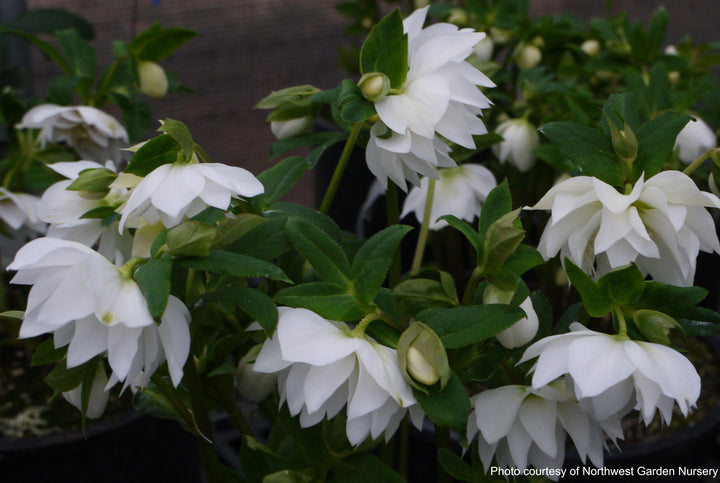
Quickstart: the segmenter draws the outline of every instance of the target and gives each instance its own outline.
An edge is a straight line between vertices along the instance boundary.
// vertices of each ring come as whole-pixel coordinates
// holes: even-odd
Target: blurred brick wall
[[[337,66],[337,45],[342,41],[346,20],[333,9],[334,0],[163,0],[156,6],[149,0],[138,0],[137,25],[138,32],[158,21],[165,27],[175,26],[194,29],[200,34],[163,63],[165,68],[176,72],[186,84],[197,90],[191,95],[170,95],[164,99],[150,101],[156,118],[175,118],[188,124],[197,142],[202,145],[215,161],[242,166],[257,174],[267,167],[266,152],[273,138],[264,120],[267,112],[251,110],[254,104],[272,90],[299,84],[312,84],[324,89],[335,86],[344,75]],[[132,36],[132,0],[26,0],[28,8],[63,8],[86,16],[96,27],[96,46],[100,51],[99,65],[106,65],[111,59],[110,41],[117,39],[128,41]],[[716,2],[704,0],[675,0],[665,5],[670,13],[669,40],[673,42],[690,33],[695,41],[718,39]],[[605,14],[605,1],[536,0],[531,2],[531,15],[570,13],[586,18]],[[652,11],[663,2],[653,0],[618,0],[613,3],[612,13],[627,10],[633,20],[647,22]],[[55,71],[50,63],[34,52],[33,63],[37,94],[45,95],[48,78]],[[290,195],[290,199],[309,205],[314,204],[312,180],[307,177]]]

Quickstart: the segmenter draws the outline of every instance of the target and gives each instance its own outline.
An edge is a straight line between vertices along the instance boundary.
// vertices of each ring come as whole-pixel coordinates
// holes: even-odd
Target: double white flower
[[[133,227],[147,224],[154,225],[161,221],[165,227],[169,228],[178,224],[186,217],[192,217],[209,206],[225,210],[229,207],[233,196],[251,197],[264,193],[264,188],[261,182],[247,170],[218,163],[176,163],[161,165],[146,176],[131,190],[127,203],[120,208],[121,216],[118,229],[122,232],[127,223],[133,223]]]
[[[417,173],[436,178],[435,167],[452,167],[456,164],[448,155],[450,149],[436,134],[469,149],[476,148],[472,136],[487,133],[486,127],[478,117],[482,109],[490,107],[490,102],[477,86],[493,87],[495,83],[465,60],[473,51],[473,47],[486,35],[447,23],[439,23],[423,29],[427,7],[414,12],[403,21],[404,30],[408,37],[408,74],[399,94],[389,95],[374,104],[380,121],[373,126],[366,156],[369,168],[383,186],[387,187],[388,178],[403,190],[407,190],[406,179],[417,186],[421,182]],[[389,129],[390,138],[384,138]]]
[[[493,145],[492,150],[502,164],[509,163],[517,168],[520,172],[524,173],[530,170],[534,166],[536,158],[532,151],[540,145],[540,140],[537,128],[525,119],[510,119],[501,123],[496,129],[496,133],[503,137],[503,141],[497,144]]]
[[[498,466],[516,468],[522,471],[530,465],[536,468],[561,468],[564,460],[566,434],[570,435],[583,462],[588,458],[596,466],[600,467],[603,463],[603,449],[606,445],[603,430],[614,440],[623,437],[619,418],[615,417],[599,422],[582,411],[562,382],[558,381],[553,385],[540,388],[516,385],[505,386],[482,392],[471,399],[473,407],[468,419],[467,428],[468,442],[477,436],[479,456],[486,471],[490,466],[494,455]]]
[[[578,323],[572,323],[570,332],[541,339],[526,350],[520,363],[537,358],[532,379],[533,388],[540,388],[565,375],[569,377],[575,393],[583,408],[601,420],[617,415],[621,416],[633,408],[638,409],[642,414],[646,425],[650,422],[658,408],[666,424],[671,422],[674,401],[685,417],[700,395],[700,377],[692,364],[678,352],[668,347],[655,343],[631,340],[625,336],[610,335],[590,330]]]
[[[312,426],[326,418],[332,418],[347,404],[346,434],[351,444],[358,445],[369,436],[374,439],[384,433],[388,441],[409,409],[416,427],[421,425],[423,414],[399,368],[396,351],[373,341],[366,336],[355,336],[349,326],[341,322],[329,321],[306,309],[279,307],[280,314],[275,334],[265,342],[255,362],[254,371],[264,373],[279,373],[278,382],[282,402],[286,401],[290,412],[294,416],[299,414],[302,427]]]
[[[720,208],[720,200],[715,195],[699,190],[690,177],[678,171],[664,171],[645,181],[640,177],[628,194],[621,194],[613,187],[593,177],[579,176],[562,181],[554,186],[532,209],[551,209],[551,217],[541,237],[538,249],[547,260],[559,252],[563,261],[567,257],[587,273],[599,276],[614,268],[633,262],[645,273],[650,274],[656,281],[684,286],[692,285],[699,251],[720,252],[720,246],[712,218],[706,207]]]
[[[107,259],[90,248],[75,242],[53,238],[37,238],[20,249],[9,269],[18,271],[11,283],[31,285],[25,316],[19,334],[22,339],[46,333],[53,333],[55,347],[67,346],[67,367],[76,367],[105,352],[113,372],[107,388],[119,381],[125,381],[125,387],[142,387],[162,362],[166,360],[173,383],[177,386],[181,380],[190,345],[189,323],[190,319],[189,311],[179,299],[171,296],[159,325],[155,323],[148,310],[147,303],[138,285]]]
[[[82,159],[88,159],[103,163],[109,159],[119,160],[121,148],[125,147],[129,142],[127,132],[120,122],[110,115],[93,107],[87,106],[61,106],[53,104],[41,104],[27,111],[17,127],[21,129],[40,129],[38,139],[43,147],[49,142],[54,143],[65,142],[77,152]]]
[[[474,218],[480,214],[482,204],[491,190],[497,185],[494,175],[485,167],[475,164],[464,164],[457,167],[438,170],[439,178],[435,185],[430,217],[431,222],[429,226],[430,230],[438,230],[448,225],[444,220],[437,220],[441,215],[452,215],[472,223]],[[413,211],[419,223],[424,219],[426,201],[429,188],[429,178],[423,177],[419,187],[413,187],[405,200],[401,218]]]

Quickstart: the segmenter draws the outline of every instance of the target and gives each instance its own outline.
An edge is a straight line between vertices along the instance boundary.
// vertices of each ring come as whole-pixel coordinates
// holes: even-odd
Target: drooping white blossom
[[[500,467],[524,470],[529,466],[537,468],[561,468],[564,460],[566,435],[570,436],[583,462],[589,459],[597,468],[603,465],[603,449],[606,445],[603,430],[614,440],[623,437],[619,418],[613,417],[601,422],[581,410],[571,393],[567,391],[562,380],[551,385],[540,388],[518,385],[504,386],[482,392],[471,398],[472,408],[467,424],[467,437],[470,442],[476,435],[478,439],[478,453],[486,471],[490,468],[493,458]]]
[[[540,145],[540,140],[537,128],[525,119],[509,119],[499,124],[495,131],[505,140],[492,146],[493,151],[502,164],[508,163],[514,166],[522,173],[529,171],[535,164],[536,158],[532,151]]]
[[[161,221],[165,227],[172,227],[178,224],[186,217],[192,217],[209,206],[227,210],[233,196],[251,197],[264,193],[264,188],[261,182],[245,169],[217,163],[177,163],[161,165],[146,176],[131,190],[128,200],[120,209],[121,217],[118,228],[122,232],[127,222],[135,227],[139,221],[141,225],[147,224],[153,225]]]
[[[37,206],[40,199],[36,196],[25,193],[14,193],[0,186],[0,218],[4,224],[13,231],[17,231],[24,227],[35,233],[44,233],[46,225],[37,215]]]
[[[75,241],[91,247],[97,246],[97,252],[116,263],[121,264],[132,255],[133,236],[118,233],[116,222],[105,226],[99,218],[82,218],[84,214],[91,210],[120,204],[127,195],[127,189],[112,188],[104,197],[89,196],[78,191],[67,189],[83,170],[105,168],[115,171],[115,166],[111,161],[103,165],[90,161],[77,161],[75,162],[61,162],[48,165],[52,169],[69,179],[60,181],[49,187],[43,194],[38,205],[38,217],[49,224],[47,236]]]
[[[531,345],[525,352],[520,363],[537,358],[532,379],[532,386],[537,389],[543,387],[563,375],[567,375],[583,408],[601,421],[616,414],[621,416],[633,408],[640,411],[646,424],[652,420],[657,409],[666,424],[670,424],[674,402],[685,416],[695,404],[700,394],[700,377],[691,362],[680,353],[664,345],[648,342],[631,340],[627,336],[613,335],[593,331],[576,322],[570,325],[571,332],[547,337]]]
[[[53,143],[65,142],[77,152],[82,159],[92,160],[103,163],[110,159],[118,161],[120,157],[120,149],[126,146],[129,141],[127,132],[120,122],[110,115],[96,108],[88,106],[61,106],[53,104],[43,104],[34,107],[26,112],[17,128],[24,129],[40,129],[38,138],[43,148],[48,142]]]
[[[32,285],[19,335],[22,339],[52,332],[56,347],[67,346],[67,367],[76,367],[101,354],[106,354],[112,373],[109,384],[125,380],[125,386],[143,386],[161,363],[166,360],[173,383],[177,386],[182,378],[183,366],[189,352],[190,337],[188,325],[190,321],[189,311],[181,301],[171,295],[159,325],[155,323],[148,310],[147,303],[138,285],[118,267],[90,248],[79,243],[48,237],[33,240],[20,249],[9,269],[18,271],[11,282],[17,284]]]
[[[286,402],[292,416],[299,415],[301,427],[309,427],[334,416],[347,405],[346,435],[351,444],[358,445],[369,436],[374,439],[385,433],[386,442],[393,435],[403,417],[409,412],[417,427],[421,424],[423,414],[401,372],[395,351],[372,340],[366,336],[355,336],[347,324],[326,320],[308,309],[280,307],[276,333],[265,342],[255,362],[254,371],[262,373],[278,373],[278,384],[282,402]]]
[[[435,184],[433,200],[430,218],[431,222],[429,228],[433,230],[438,230],[448,225],[444,220],[436,220],[442,215],[452,215],[469,222],[479,215],[482,204],[491,190],[497,185],[494,175],[485,167],[475,164],[464,164],[454,168],[438,169],[439,178]],[[413,187],[408,194],[404,203],[401,218],[413,212],[419,223],[423,221],[427,196],[429,188],[429,178],[425,177],[421,181],[420,186]]]
[[[388,177],[403,190],[407,189],[406,180],[419,185],[417,173],[436,178],[435,167],[450,167],[456,165],[447,155],[449,149],[437,135],[472,150],[475,146],[472,136],[487,133],[486,127],[478,117],[482,109],[490,107],[490,102],[477,86],[493,87],[495,83],[465,60],[473,51],[473,47],[486,35],[469,29],[461,29],[449,23],[439,23],[423,29],[428,8],[422,8],[409,16],[403,21],[404,30],[408,37],[408,72],[405,82],[397,94],[388,95],[374,104],[381,122],[372,128],[366,157],[371,171],[386,188]]]
[[[678,158],[683,162],[688,164],[691,163],[701,156],[706,151],[717,147],[717,141],[715,133],[709,125],[703,120],[696,116],[694,120],[689,121],[678,134],[676,138],[675,147],[678,151]]]
[[[505,348],[511,349],[523,346],[532,340],[537,333],[539,326],[539,319],[533,305],[530,297],[526,297],[518,306],[524,311],[526,316],[516,322],[511,326],[495,335],[497,339]],[[514,292],[507,292],[501,291],[493,285],[489,285],[486,289],[483,295],[483,304],[502,303],[509,304],[514,296]]]
[[[311,128],[314,122],[314,116],[306,116],[282,121],[271,121],[271,130],[274,136],[278,139],[283,139],[297,135],[307,131]]]
[[[614,268],[634,262],[643,272],[651,275],[656,281],[684,286],[692,285],[699,251],[720,252],[720,243],[715,232],[714,222],[706,207],[720,207],[720,200],[713,194],[699,190],[690,177],[678,171],[664,171],[645,181],[641,175],[628,194],[621,194],[613,187],[593,177],[579,176],[559,182],[535,205],[529,209],[551,209],[551,217],[541,237],[537,250],[548,260],[560,252],[561,260],[567,257],[589,274],[599,276]]]

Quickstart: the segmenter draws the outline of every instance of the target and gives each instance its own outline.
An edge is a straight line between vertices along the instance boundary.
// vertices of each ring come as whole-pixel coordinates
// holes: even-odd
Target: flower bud
[[[677,49],[674,45],[670,44],[664,49],[664,53],[667,55],[678,55],[678,53]]]
[[[146,61],[141,61],[138,66],[138,72],[140,83],[140,89],[143,94],[153,98],[160,98],[166,95],[168,88],[168,80],[164,70],[160,65],[154,62]]]
[[[447,383],[451,372],[445,349],[439,337],[430,327],[420,322],[415,322],[402,333],[398,343],[398,362],[403,373],[410,384],[423,391],[425,389],[416,383],[424,385],[432,385],[439,381],[442,388]]]
[[[539,326],[539,320],[529,296],[518,306],[526,313],[526,317],[519,320],[509,327],[496,335],[497,340],[506,348],[511,349],[523,346],[532,340],[537,333]],[[515,293],[511,291],[503,291],[493,285],[489,285],[486,289],[483,295],[483,304],[498,303],[509,304]]]
[[[601,45],[599,41],[594,39],[588,39],[583,42],[580,47],[582,51],[590,57],[596,57],[600,54],[601,50]]]
[[[391,87],[389,78],[384,73],[376,72],[372,72],[363,75],[357,84],[361,89],[364,96],[372,102],[377,102],[383,99],[388,93]]]
[[[674,328],[681,328],[675,319],[664,313],[653,310],[642,309],[634,312],[632,316],[634,323],[643,335],[653,342],[669,345],[670,341],[668,335],[670,330]]]
[[[608,118],[608,124],[610,129],[612,144],[615,152],[621,160],[627,163],[631,163],[637,158],[638,144],[636,136],[626,121],[624,121],[624,125],[622,130],[618,129],[614,122]]]
[[[490,27],[490,35],[493,41],[497,44],[504,44],[508,42],[512,36],[513,32],[510,30],[500,29],[496,27]]]
[[[239,361],[236,374],[235,385],[238,392],[242,397],[249,401],[257,403],[265,399],[275,387],[277,380],[277,374],[273,373],[260,373],[254,371],[254,364],[262,346],[261,344],[251,348],[245,356]]]
[[[525,44],[515,56],[515,61],[518,67],[522,70],[524,70],[536,67],[542,61],[542,52],[537,46],[530,44]]]
[[[447,22],[450,23],[461,26],[467,24],[468,20],[468,16],[465,10],[458,8],[451,9],[448,17]]]
[[[494,44],[492,38],[487,35],[473,47],[474,54],[476,58],[479,62],[486,62],[492,59],[493,55],[494,48]]]
[[[545,42],[542,36],[536,36],[532,39],[531,44],[541,49],[545,47]]]
[[[492,146],[492,150],[502,164],[508,162],[514,166],[521,172],[527,172],[532,168],[536,160],[535,156],[532,151],[540,145],[540,138],[536,127],[528,121],[524,119],[511,119],[501,123],[494,131],[505,139],[503,141]]]
[[[277,139],[284,139],[306,132],[313,124],[314,120],[314,116],[307,116],[303,117],[281,121],[272,121],[270,126],[272,132]]]
[[[675,147],[678,151],[678,156],[681,161],[688,164],[692,162],[700,156],[706,151],[717,147],[717,143],[715,133],[709,125],[697,116],[695,116],[695,120],[690,120],[678,134],[676,138]]]
[[[670,71],[667,76],[669,84],[674,85],[678,83],[682,74],[678,71]]]

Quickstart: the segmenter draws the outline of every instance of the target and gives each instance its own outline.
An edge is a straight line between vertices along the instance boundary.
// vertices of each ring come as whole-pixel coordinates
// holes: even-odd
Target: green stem
[[[476,267],[472,273],[470,278],[466,286],[462,301],[462,305],[469,305],[471,301],[480,279],[483,273],[480,267]]]
[[[711,156],[716,150],[716,148],[708,150],[702,154],[694,161],[683,170],[683,173],[689,176]]]
[[[435,427],[436,445],[438,451],[443,448],[449,449],[450,443],[450,435],[448,427],[436,425]],[[450,483],[452,480],[450,476],[446,474],[442,467],[438,466],[437,475],[437,479],[438,483]]]
[[[192,299],[193,285],[194,283],[195,269],[189,268],[186,280],[185,293],[185,301],[187,305]]]
[[[103,95],[109,86],[119,66],[122,61],[126,60],[127,56],[123,56],[112,63],[107,73],[103,78],[97,88],[93,97],[91,105],[95,107],[101,107],[105,102],[100,103]]]
[[[354,337],[361,338],[363,337],[367,327],[371,322],[380,318],[381,318],[380,314],[375,312],[365,316],[355,327],[352,331],[352,334]]]
[[[193,416],[187,408],[182,402],[173,388],[156,372],[151,377],[151,379],[169,402],[173,408],[184,420],[188,427],[194,428],[195,424]]]
[[[397,188],[395,184],[389,183],[386,192],[386,202],[387,224],[389,226],[395,225],[399,223],[399,205],[398,201]],[[388,279],[389,288],[394,288],[400,281],[402,270],[402,265],[400,247],[398,247],[393,256],[390,268]]]
[[[615,313],[616,319],[618,323],[618,337],[628,339],[627,330],[627,323],[624,315],[621,308],[614,308],[613,312]]]
[[[349,160],[360,130],[363,124],[361,123],[355,123],[350,132],[333,175],[322,202],[319,211],[324,214],[327,214],[330,208]]]
[[[421,227],[410,272],[411,276],[416,275],[420,270],[429,232],[429,225],[431,221],[431,215],[433,203],[436,180],[430,177],[429,181],[428,190],[425,205],[425,209]]]
[[[193,415],[196,426],[199,433],[196,437],[200,455],[207,482],[209,483],[221,481],[221,473],[220,464],[215,446],[213,442],[213,432],[208,410],[205,403],[205,397],[201,379],[195,361],[194,356],[190,354],[184,367],[185,381],[189,390]]]

